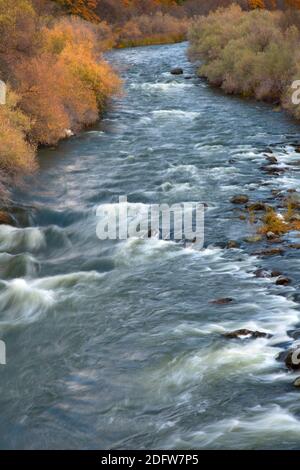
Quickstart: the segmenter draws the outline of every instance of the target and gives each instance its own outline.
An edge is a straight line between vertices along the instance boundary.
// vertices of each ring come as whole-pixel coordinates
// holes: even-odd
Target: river
[[[99,125],[59,145],[58,149],[44,149],[39,152],[40,171],[14,194],[14,204],[18,206],[19,228],[0,226],[1,273],[0,296],[0,338],[6,342],[8,364],[0,366],[0,448],[71,448],[84,449],[201,448],[300,448],[300,393],[292,387],[293,377],[275,357],[292,342],[287,332],[299,326],[299,305],[296,300],[300,269],[296,250],[288,256],[265,259],[250,255],[256,247],[242,243],[240,249],[224,249],[228,239],[242,240],[253,230],[229,201],[237,193],[247,193],[252,200],[271,200],[271,189],[296,188],[298,183],[297,165],[275,177],[261,171],[265,150],[271,147],[283,166],[298,158],[291,144],[299,136],[299,126],[284,114],[274,112],[271,106],[226,96],[195,77],[195,68],[186,58],[186,44],[180,44],[113,51],[108,57],[119,69],[124,79],[124,95],[118,99]],[[200,250],[155,238],[147,240],[100,241],[96,235],[96,207],[102,204],[114,204],[125,194],[130,204],[170,203],[196,201],[206,202],[204,250]],[[290,287],[276,286],[272,280],[255,278],[254,272],[261,267],[276,268],[292,276],[293,283]],[[252,340],[227,340],[221,334],[239,328],[249,328],[270,332],[274,337]],[[228,305],[214,305],[211,300],[231,296],[235,301]],[[185,76],[173,76],[168,72],[175,66],[183,67]]]

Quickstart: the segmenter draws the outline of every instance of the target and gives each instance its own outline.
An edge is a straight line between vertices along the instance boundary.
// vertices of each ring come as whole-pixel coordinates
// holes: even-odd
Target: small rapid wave
[[[0,250],[8,252],[24,251],[28,251],[33,252],[37,251],[44,247],[46,243],[44,234],[42,232],[39,228],[32,227],[26,228],[16,228],[6,225],[0,225]]]

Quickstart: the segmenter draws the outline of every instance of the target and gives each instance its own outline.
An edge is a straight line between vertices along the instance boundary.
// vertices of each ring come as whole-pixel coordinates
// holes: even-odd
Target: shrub
[[[112,94],[117,92],[120,82],[113,70],[101,57],[101,50],[105,46],[98,40],[103,32],[103,25],[92,25],[78,18],[62,18],[50,26],[43,26],[42,30],[43,40],[39,56],[26,57],[15,64],[13,82],[21,96],[19,106],[25,114],[31,117],[32,124],[28,134],[30,141],[39,144],[53,145],[66,135],[66,129],[76,131],[96,121]]]
[[[15,176],[19,171],[26,172],[34,170],[36,166],[34,152],[35,148],[26,141],[26,134],[30,127],[30,120],[17,108],[18,96],[10,90],[7,97],[7,104],[0,106],[0,174],[4,173],[10,176]]]
[[[253,96],[257,99],[271,101],[283,101],[294,77],[297,72],[297,46],[300,36],[298,28],[294,25],[283,26],[285,13],[277,11],[255,10],[250,12],[242,11],[239,6],[234,5],[227,9],[220,9],[210,14],[207,18],[201,17],[195,21],[188,36],[191,42],[190,55],[194,60],[204,60],[198,72],[204,76],[213,84],[221,87],[228,93],[241,94],[245,96]]]
[[[132,18],[122,26],[119,32],[119,38],[118,45],[121,47],[125,47],[137,45],[158,44],[168,42],[176,42],[184,40],[186,36],[188,28],[188,19],[179,19],[169,14],[165,14],[159,11],[152,15],[141,15]]]

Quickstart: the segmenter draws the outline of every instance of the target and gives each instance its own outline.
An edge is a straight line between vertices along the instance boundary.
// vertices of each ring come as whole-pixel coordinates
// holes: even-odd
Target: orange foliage
[[[265,7],[265,5],[264,0],[249,0],[249,5],[250,9],[264,9]]]
[[[95,22],[99,21],[99,18],[95,12],[95,9],[97,5],[97,0],[54,0],[60,5],[67,9],[68,13],[75,15],[81,16],[83,18],[88,21]]]

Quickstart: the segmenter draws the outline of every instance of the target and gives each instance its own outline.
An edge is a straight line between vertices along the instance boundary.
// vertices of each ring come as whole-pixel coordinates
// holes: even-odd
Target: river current
[[[298,188],[298,157],[291,144],[299,136],[299,126],[284,114],[274,112],[271,106],[226,96],[195,76],[195,68],[186,58],[186,44],[112,51],[108,57],[124,77],[124,93],[96,127],[60,144],[57,149],[44,149],[39,152],[40,171],[13,195],[19,227],[0,226],[0,338],[6,342],[8,364],[0,366],[0,448],[152,449],[213,448],[223,449],[300,448],[300,394],[291,385],[294,378],[275,357],[292,342],[287,333],[299,325],[299,304],[296,297],[300,274],[297,250],[290,255],[265,259],[250,255],[256,248],[242,242],[253,230],[229,201],[234,194],[245,193],[253,200],[271,200],[271,189]],[[96,236],[96,208],[103,204],[116,204],[121,195],[126,195],[130,204],[141,205],[197,201],[206,203],[205,220],[205,241],[203,250],[156,238],[101,241]],[[278,269],[292,276],[293,283],[290,287],[276,286],[272,280],[255,278],[254,272],[261,267]],[[271,148],[283,166],[289,164],[289,170],[275,177],[261,171],[265,153]],[[272,338],[227,340],[221,334],[238,328],[262,330],[272,334]],[[211,304],[212,299],[231,297],[234,301],[227,305]],[[229,239],[240,240],[239,249],[223,248]],[[176,65],[184,68],[184,76],[174,76],[168,72]]]

